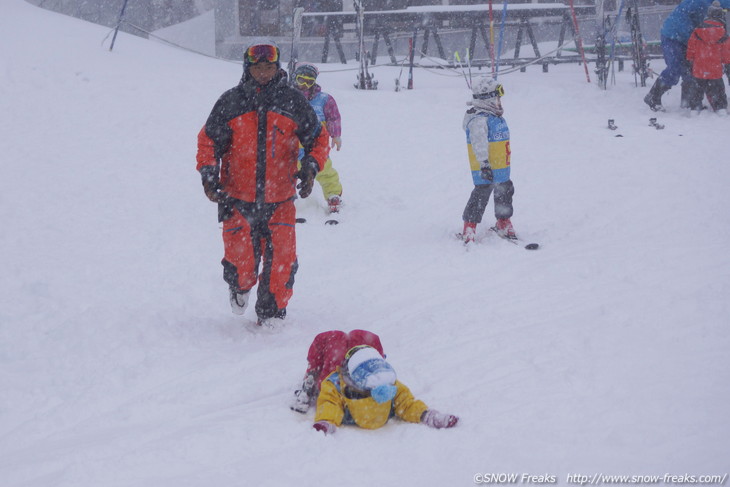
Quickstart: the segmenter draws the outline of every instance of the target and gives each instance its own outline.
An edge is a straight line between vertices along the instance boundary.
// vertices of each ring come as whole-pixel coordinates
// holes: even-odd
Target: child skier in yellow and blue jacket
[[[451,428],[457,424],[458,417],[432,410],[422,401],[415,399],[407,386],[398,381],[394,370],[377,348],[364,344],[354,346],[347,351],[339,366],[322,381],[317,396],[314,429],[321,431],[327,435],[334,433],[339,425],[354,425],[367,429],[376,429],[385,425],[391,417],[397,417],[405,421],[415,423],[423,423],[432,428]],[[338,350],[342,332],[334,332],[321,333],[315,339],[316,348],[340,357]],[[357,330],[360,335],[367,334],[373,338],[368,340],[379,346],[379,337],[369,332]],[[318,361],[329,363],[330,359],[320,357]],[[291,408],[303,413],[307,409]]]
[[[503,237],[514,239],[516,235],[510,219],[513,214],[512,198],[514,193],[514,186],[510,178],[511,153],[509,128],[503,116],[501,97],[504,93],[503,86],[491,78],[483,78],[473,84],[473,99],[468,103],[473,106],[465,113],[463,125],[466,135],[469,160],[474,186],[463,213],[464,228],[461,236],[465,243],[474,242],[476,227],[481,221],[491,195],[494,191],[494,210],[497,221],[494,230]]]
[[[316,82],[319,72],[317,67],[310,63],[301,62],[297,64],[292,75],[294,85],[307,99],[317,115],[320,122],[324,125],[332,139],[330,147],[335,147],[338,152],[342,145],[341,133],[341,118],[336,101],[330,94],[323,92],[320,86]],[[328,157],[324,169],[317,173],[315,180],[320,184],[324,197],[327,202],[330,213],[338,213],[342,203],[342,187],[338,173],[332,165],[332,160]],[[300,149],[300,157],[304,155],[303,149]]]

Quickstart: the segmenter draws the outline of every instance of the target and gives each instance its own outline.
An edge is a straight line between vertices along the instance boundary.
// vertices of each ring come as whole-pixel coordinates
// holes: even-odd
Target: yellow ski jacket
[[[315,422],[322,421],[327,421],[339,427],[343,424],[353,424],[366,429],[376,429],[384,426],[392,416],[396,416],[405,421],[419,423],[422,415],[428,408],[425,403],[414,398],[408,387],[399,381],[394,382],[397,390],[394,400],[379,404],[371,397],[352,399],[345,396],[342,392],[345,388],[345,384],[338,372],[333,372],[322,382],[315,415]]]

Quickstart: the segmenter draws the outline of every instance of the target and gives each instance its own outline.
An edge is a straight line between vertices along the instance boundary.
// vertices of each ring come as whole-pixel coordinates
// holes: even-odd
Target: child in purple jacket
[[[336,147],[338,152],[341,147],[341,117],[335,100],[330,94],[323,92],[320,86],[316,82],[319,72],[317,67],[312,64],[303,62],[297,64],[292,75],[294,86],[301,91],[308,100],[315,111],[321,123],[325,125],[328,132],[332,138],[331,147]],[[324,197],[328,204],[330,214],[339,212],[342,202],[342,186],[339,179],[339,175],[332,165],[332,161],[328,157],[324,169],[317,174],[316,178],[322,189]]]

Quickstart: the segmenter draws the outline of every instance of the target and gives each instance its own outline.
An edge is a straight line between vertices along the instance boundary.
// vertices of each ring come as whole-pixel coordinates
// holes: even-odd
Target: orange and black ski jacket
[[[306,98],[295,89],[286,85],[286,76],[282,70],[270,83],[262,87],[249,77],[243,79],[239,85],[225,92],[217,101],[205,125],[198,135],[197,170],[201,170],[205,166],[219,166],[221,189],[231,197],[248,202],[267,203],[277,203],[295,197],[298,152],[300,142],[305,152],[316,160],[319,170],[323,169],[329,153],[328,136]]]

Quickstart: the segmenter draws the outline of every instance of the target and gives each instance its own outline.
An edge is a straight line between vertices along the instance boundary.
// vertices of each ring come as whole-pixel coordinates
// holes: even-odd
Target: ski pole
[[[469,48],[468,47],[466,51],[467,53],[467,62],[469,77],[469,86],[471,89],[472,83],[471,60],[471,56],[474,54],[469,52]]]
[[[455,51],[454,55],[456,62],[457,60],[458,65],[461,69],[463,75],[467,86],[470,90],[471,89],[471,85],[466,73],[465,69],[461,61],[458,51]]]
[[[124,0],[120,13],[117,24],[116,25],[110,47],[110,52],[112,51],[114,46],[118,31],[122,21],[127,4],[128,0]]]
[[[409,41],[410,53],[410,61],[409,72],[408,76],[407,89],[409,90],[413,89],[413,73],[414,63],[415,47],[415,43],[417,32],[417,27],[414,31],[413,36]]]
[[[495,76],[495,64],[494,41],[494,26],[493,19],[492,0],[489,0],[488,6],[489,8],[489,51],[491,63],[492,78],[496,77]]]
[[[505,25],[507,12],[507,0],[504,0],[502,14],[499,36],[497,55],[497,62],[495,74],[495,79],[497,79],[499,71],[499,65],[502,51],[504,36]]]
[[[574,26],[574,30],[576,38],[576,43],[584,65],[587,82],[590,83],[590,77],[582,42],[574,6],[574,1],[570,0],[570,7]]]

